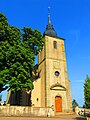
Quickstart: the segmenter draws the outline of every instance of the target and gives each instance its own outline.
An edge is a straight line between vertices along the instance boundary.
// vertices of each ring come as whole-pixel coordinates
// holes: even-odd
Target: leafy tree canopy
[[[4,32],[6,26],[8,25],[7,19],[1,12],[0,14],[0,37],[1,37],[5,34],[5,30]]]
[[[85,104],[85,108],[86,108],[90,109],[90,77],[87,76],[85,80],[84,87],[84,96]]]
[[[33,89],[32,76],[32,70],[34,65],[35,55],[37,55],[41,49],[42,49],[44,44],[44,40],[41,34],[38,30],[32,30],[31,28],[27,28],[25,27],[21,30],[24,32],[19,32],[21,31],[17,28],[9,25],[6,17],[1,13],[0,14],[0,92],[4,90],[9,89],[14,92],[14,91],[18,91],[23,89],[21,88],[26,88],[29,90]]]

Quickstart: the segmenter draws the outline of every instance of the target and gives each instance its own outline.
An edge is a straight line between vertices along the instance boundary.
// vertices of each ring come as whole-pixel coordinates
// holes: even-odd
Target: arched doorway
[[[55,106],[56,112],[62,112],[62,98],[60,96],[56,96],[55,99]]]

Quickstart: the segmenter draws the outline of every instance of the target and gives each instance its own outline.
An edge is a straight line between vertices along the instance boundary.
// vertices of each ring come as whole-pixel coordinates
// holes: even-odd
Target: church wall
[[[46,72],[47,75],[50,75],[47,77],[50,77],[51,82],[57,81],[56,80],[56,78],[58,83],[58,81],[61,82],[63,84],[65,84],[65,76],[68,80],[67,76],[68,77],[66,73],[67,73],[66,64],[65,66],[66,62],[66,59],[64,49],[64,41],[62,40],[50,37],[46,37],[46,65],[47,63],[46,68],[47,70],[49,73]],[[57,41],[57,49],[54,49],[53,46],[53,41]],[[60,73],[60,75],[57,79],[54,73],[56,72],[54,71],[59,71]],[[49,68],[51,70],[48,71]],[[61,46],[63,47],[60,47]]]
[[[34,90],[32,90],[32,97],[31,95],[32,102],[32,106],[35,107],[41,107],[41,79],[40,78],[38,79],[33,82],[34,86]]]
[[[45,80],[46,75],[45,71],[46,73],[45,68],[45,63],[46,65],[45,59],[39,66],[40,75],[39,75],[41,79],[41,107],[45,107],[46,106],[45,103],[45,95],[46,97],[45,92],[45,83],[46,85]]]
[[[55,95],[56,97],[59,93],[61,97],[62,95],[62,109],[63,113],[65,111],[69,111],[71,107],[71,100],[72,102],[70,91],[71,93],[70,88],[69,84],[71,84],[68,81],[68,76],[67,71],[66,60],[65,51],[64,44],[64,40],[51,37],[46,36],[46,102],[47,106],[52,106],[53,104],[55,108]],[[50,90],[50,87],[55,84],[57,83],[57,82],[64,86],[66,89],[66,91],[56,91]],[[56,41],[57,41],[57,49],[53,48],[53,42]],[[56,77],[58,76],[55,76],[55,71],[59,71],[60,72],[60,76]],[[53,98],[52,100],[52,96],[53,94]]]
[[[52,105],[55,111],[55,98],[56,96],[60,96],[62,99],[62,112],[69,112],[71,108],[71,99],[70,82],[68,80],[68,75],[67,71],[66,58],[64,44],[64,40],[62,39],[57,38],[48,36],[45,36],[45,45],[42,51],[40,52],[38,62],[39,68],[39,73],[40,81],[41,82],[37,81],[37,86],[34,90],[34,91],[38,91],[37,90],[39,86],[41,88],[40,91],[40,96],[37,95],[37,92],[34,94],[35,98],[33,101],[36,104],[35,107],[52,107]],[[37,104],[36,100],[37,96],[39,97],[40,101],[37,101],[41,103]],[[58,71],[60,73],[59,76],[57,76],[55,75],[55,71]],[[56,48],[54,48],[54,40],[57,44]],[[54,89],[50,89],[52,88],[53,85],[54,87]],[[56,87],[54,86],[57,85]]]
[[[46,60],[46,65],[48,66],[46,67],[46,77],[47,77],[48,84],[46,84],[52,86],[53,84],[57,83],[57,82],[66,87],[66,84],[65,84],[65,74],[64,71],[62,70],[63,64],[62,63],[60,64],[59,69],[56,64],[56,67],[54,67],[54,62],[57,62],[50,59]],[[55,71],[59,71],[60,72],[60,75],[59,76],[55,76]],[[58,62],[58,61],[57,61]],[[58,64],[58,63],[57,64]]]
[[[42,64],[42,63],[45,59],[46,58],[45,55],[45,45],[40,53],[39,52],[38,59],[38,65]]]
[[[50,107],[51,107],[53,104],[55,108],[55,97],[59,95],[60,96],[62,97],[62,102],[63,100],[62,106],[62,110],[65,111],[68,109],[67,104],[68,104],[67,101],[67,96],[66,98],[67,94],[66,96],[67,92],[65,91],[59,91],[55,90],[57,91],[53,90],[50,90],[50,87],[58,82],[59,83],[65,87],[66,88],[67,87],[65,83],[65,81],[64,72],[63,74],[60,70],[60,68],[57,68],[53,69],[53,61],[51,60],[46,60],[46,66],[47,64],[46,71],[46,78],[47,76],[46,85],[46,90],[47,94],[46,92],[47,97],[47,101],[45,102],[47,102],[47,106]],[[60,71],[61,76],[56,77],[54,73],[55,73],[55,69],[56,70]]]
[[[70,81],[68,79],[67,84],[67,89],[68,87],[67,92],[67,100],[68,108],[71,112],[72,110],[72,96],[70,86]]]
[[[64,48],[63,44],[64,46],[64,40],[57,38],[47,36],[45,37],[46,45],[46,58],[53,59],[61,59],[62,61],[63,57],[63,54],[62,53]],[[55,50],[54,45],[54,41],[58,42],[57,43],[57,47]]]

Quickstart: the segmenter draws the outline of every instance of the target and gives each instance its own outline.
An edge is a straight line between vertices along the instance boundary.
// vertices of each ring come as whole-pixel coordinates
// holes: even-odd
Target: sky
[[[51,21],[57,33],[58,37],[65,38],[65,45],[67,62],[68,74],[69,79],[71,83],[72,99],[75,99],[81,108],[83,106],[84,102],[84,95],[83,88],[85,79],[87,74],[90,76],[90,54],[89,56],[90,50],[89,51],[90,43],[90,0],[0,0],[0,12],[2,12],[8,19],[8,23],[13,26],[15,26],[21,29],[24,27],[30,27],[33,29],[37,29],[43,34],[44,30],[45,31],[47,23],[48,23],[48,6],[50,6],[51,10],[50,8]],[[2,101],[5,101],[6,97],[6,92],[2,92]]]

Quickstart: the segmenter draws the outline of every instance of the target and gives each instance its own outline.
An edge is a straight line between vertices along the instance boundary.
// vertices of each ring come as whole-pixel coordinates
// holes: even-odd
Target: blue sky
[[[46,27],[48,18],[47,19],[48,13],[48,6],[52,7],[50,12],[51,14],[51,20],[54,27],[59,37],[65,38],[66,55],[67,59],[68,72],[68,76],[71,82],[72,97],[78,102],[79,106],[83,106],[84,100],[83,89],[84,81],[86,77],[87,73],[90,77],[90,54],[89,56],[90,49],[89,51],[90,43],[90,0],[0,0],[0,12],[1,12],[7,16],[9,24],[17,27],[21,29],[21,28],[25,26],[28,27],[32,27],[33,29],[37,29],[42,33],[44,32]],[[2,93],[3,97],[3,102],[5,99],[6,92],[3,92],[5,93]]]

